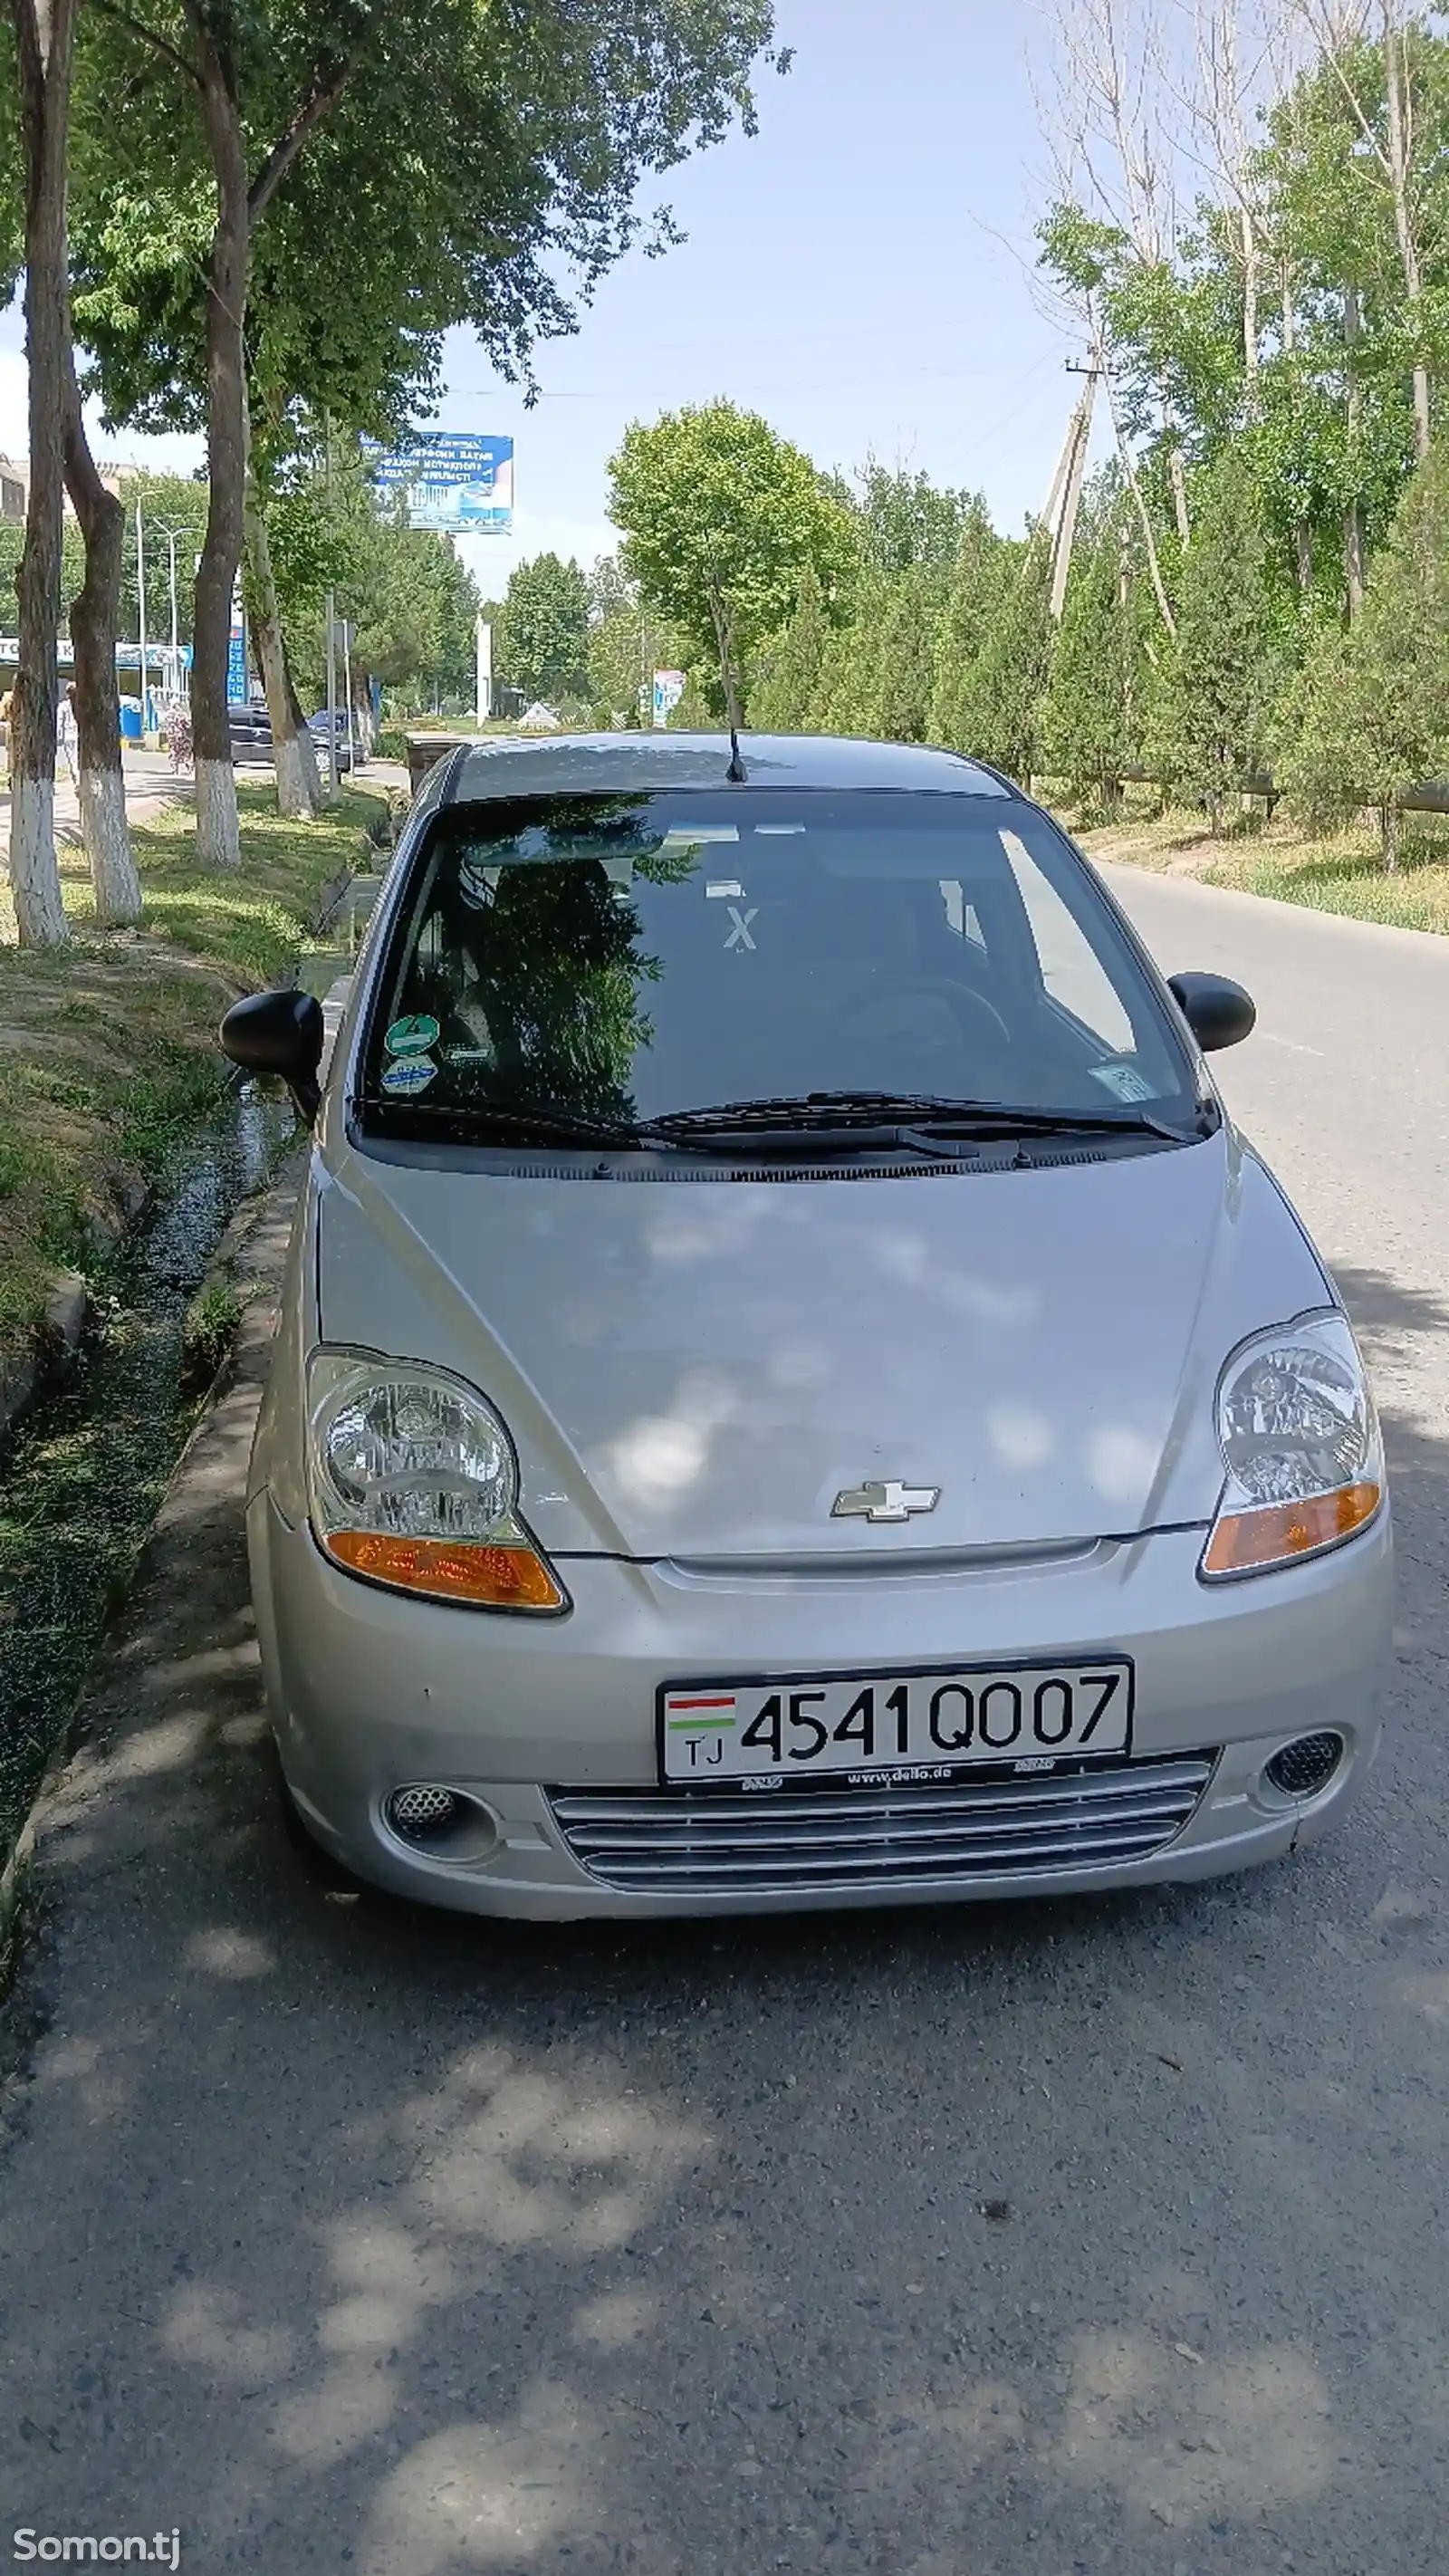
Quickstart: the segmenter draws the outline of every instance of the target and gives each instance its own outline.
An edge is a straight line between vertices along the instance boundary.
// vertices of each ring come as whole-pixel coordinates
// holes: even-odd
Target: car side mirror
[[[312,995],[290,988],[263,992],[238,1001],[226,1014],[220,1029],[220,1042],[228,1058],[249,1072],[278,1075],[285,1081],[306,1124],[314,1124],[321,1098],[318,1074],[324,1043],[324,1020],[321,1005]]]
[[[1168,978],[1169,986],[1201,1051],[1211,1052],[1235,1045],[1250,1036],[1256,1022],[1256,1007],[1245,989],[1229,979],[1211,973],[1187,971]]]

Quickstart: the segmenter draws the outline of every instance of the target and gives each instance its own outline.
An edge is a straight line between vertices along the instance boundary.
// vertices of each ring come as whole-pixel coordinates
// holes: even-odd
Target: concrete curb
[[[40,1325],[34,1333],[29,1350],[0,1371],[0,1456],[8,1446],[12,1435],[42,1393],[75,1354],[83,1337],[91,1306],[88,1285],[80,1272],[56,1272]]]
[[[280,1174],[237,1209],[222,1240],[231,1276],[245,1292],[236,1335],[214,1378],[169,1479],[150,1534],[139,1553],[127,1597],[132,1600],[144,1580],[159,1531],[175,1518],[200,1450],[204,1451],[219,1409],[241,1380],[260,1395],[278,1320],[278,1300],[304,1157],[295,1150]],[[102,1640],[73,1711],[47,1765],[33,1803],[0,1874],[0,2002],[13,1982],[23,1941],[24,1910],[46,1811],[61,1792],[72,1758],[87,1733],[87,1709],[117,1648],[110,1632]]]

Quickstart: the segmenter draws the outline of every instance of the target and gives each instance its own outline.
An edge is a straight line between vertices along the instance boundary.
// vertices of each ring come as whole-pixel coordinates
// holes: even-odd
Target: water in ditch
[[[216,1117],[179,1157],[158,1194],[157,1212],[93,1279],[95,1321],[79,1360],[27,1422],[0,1470],[0,1864],[8,1853],[54,1746],[63,1734],[106,1621],[124,1595],[138,1554],[197,1409],[199,1390],[184,1383],[185,1318],[235,1207],[267,1177],[296,1128],[286,1097],[248,1085],[225,1095]]]

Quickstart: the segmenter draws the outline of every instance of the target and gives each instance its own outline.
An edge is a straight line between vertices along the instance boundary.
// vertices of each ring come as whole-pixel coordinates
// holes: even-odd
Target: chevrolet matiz
[[[1160,976],[1099,878],[1047,814],[989,768],[943,752],[828,740],[655,735],[485,741],[448,752],[418,795],[377,903],[324,1079],[320,1007],[293,990],[239,1003],[222,1034],[237,1063],[286,1078],[314,1132],[249,1483],[248,1529],[260,1650],[289,1797],[311,1836],[360,1875],[415,1898],[479,1912],[558,1919],[1022,1897],[1195,1878],[1285,1854],[1341,1816],[1374,1759],[1390,1615],[1391,1541],[1380,1433],[1360,1354],[1334,1284],[1278,1183],[1223,1109],[1203,1057],[1251,1031],[1248,995],[1214,975]]]

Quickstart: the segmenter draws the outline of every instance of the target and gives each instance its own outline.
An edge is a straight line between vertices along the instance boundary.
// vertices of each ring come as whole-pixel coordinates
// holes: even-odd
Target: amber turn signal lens
[[[333,1531],[323,1541],[329,1553],[346,1568],[373,1581],[445,1601],[510,1609],[553,1611],[566,1607],[564,1594],[546,1564],[527,1546],[451,1542],[433,1539],[403,1539],[369,1532]]]
[[[1207,1576],[1231,1575],[1286,1562],[1333,1545],[1365,1526],[1378,1510],[1383,1491],[1376,1482],[1359,1483],[1297,1503],[1267,1506],[1220,1517],[1212,1532],[1201,1566]]]

